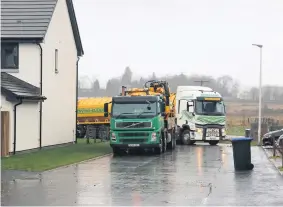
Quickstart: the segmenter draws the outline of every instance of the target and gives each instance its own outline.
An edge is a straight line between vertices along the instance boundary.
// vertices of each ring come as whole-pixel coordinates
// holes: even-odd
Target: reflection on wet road
[[[148,205],[220,205],[283,205],[283,179],[268,160],[262,149],[256,147],[252,147],[252,161],[256,168],[251,172],[234,173],[232,148],[226,145],[220,146],[198,145],[196,146],[178,146],[175,152],[168,152],[160,156],[145,156],[106,157],[88,162],[39,174],[34,173],[2,172],[2,205],[112,205],[127,206]]]

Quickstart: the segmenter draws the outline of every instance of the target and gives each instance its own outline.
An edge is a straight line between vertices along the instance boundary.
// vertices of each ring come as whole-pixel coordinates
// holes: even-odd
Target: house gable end
[[[78,26],[77,21],[73,4],[72,0],[66,0],[66,2],[68,10],[70,20],[73,32],[74,37],[77,50],[77,56],[83,56],[84,53],[81,39]]]

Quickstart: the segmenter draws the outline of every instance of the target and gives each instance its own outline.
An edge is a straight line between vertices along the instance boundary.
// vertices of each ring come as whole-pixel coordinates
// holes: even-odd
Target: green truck
[[[129,150],[130,149],[140,149],[148,151],[148,150],[158,154],[164,153],[168,149],[174,150],[176,145],[176,141],[174,133],[174,115],[170,113],[172,112],[169,102],[170,94],[168,83],[164,81],[150,81],[145,84],[145,88],[141,89],[134,89],[126,91],[127,90],[123,86],[121,95],[113,97],[111,103],[111,110],[108,103],[104,103],[104,114],[106,118],[110,113],[110,146],[112,147],[114,155],[120,155]]]

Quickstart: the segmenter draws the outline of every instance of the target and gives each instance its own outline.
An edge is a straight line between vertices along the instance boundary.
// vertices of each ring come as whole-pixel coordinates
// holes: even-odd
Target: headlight
[[[111,140],[116,141],[116,137],[115,133],[111,133]]]
[[[201,128],[196,128],[196,132],[198,133],[202,133],[203,131],[203,129]]]
[[[156,134],[154,131],[151,136],[151,141],[154,141],[152,142],[156,141],[156,137],[157,139]]]
[[[227,135],[226,134],[226,132],[225,128],[223,128],[221,129],[222,135],[223,136]]]

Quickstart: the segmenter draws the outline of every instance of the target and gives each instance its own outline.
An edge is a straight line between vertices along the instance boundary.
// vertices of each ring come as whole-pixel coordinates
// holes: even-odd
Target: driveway
[[[141,156],[135,155],[115,158],[111,156],[39,174],[8,171],[2,172],[2,205],[107,205],[125,206],[148,205],[152,206],[163,205],[227,205],[283,205],[283,179],[274,167],[268,160],[262,149],[257,147],[252,147],[252,161],[255,166],[254,170],[250,172],[234,173],[232,147],[228,145],[211,146],[202,144],[194,146],[177,146],[176,151],[167,153],[160,156]]]

